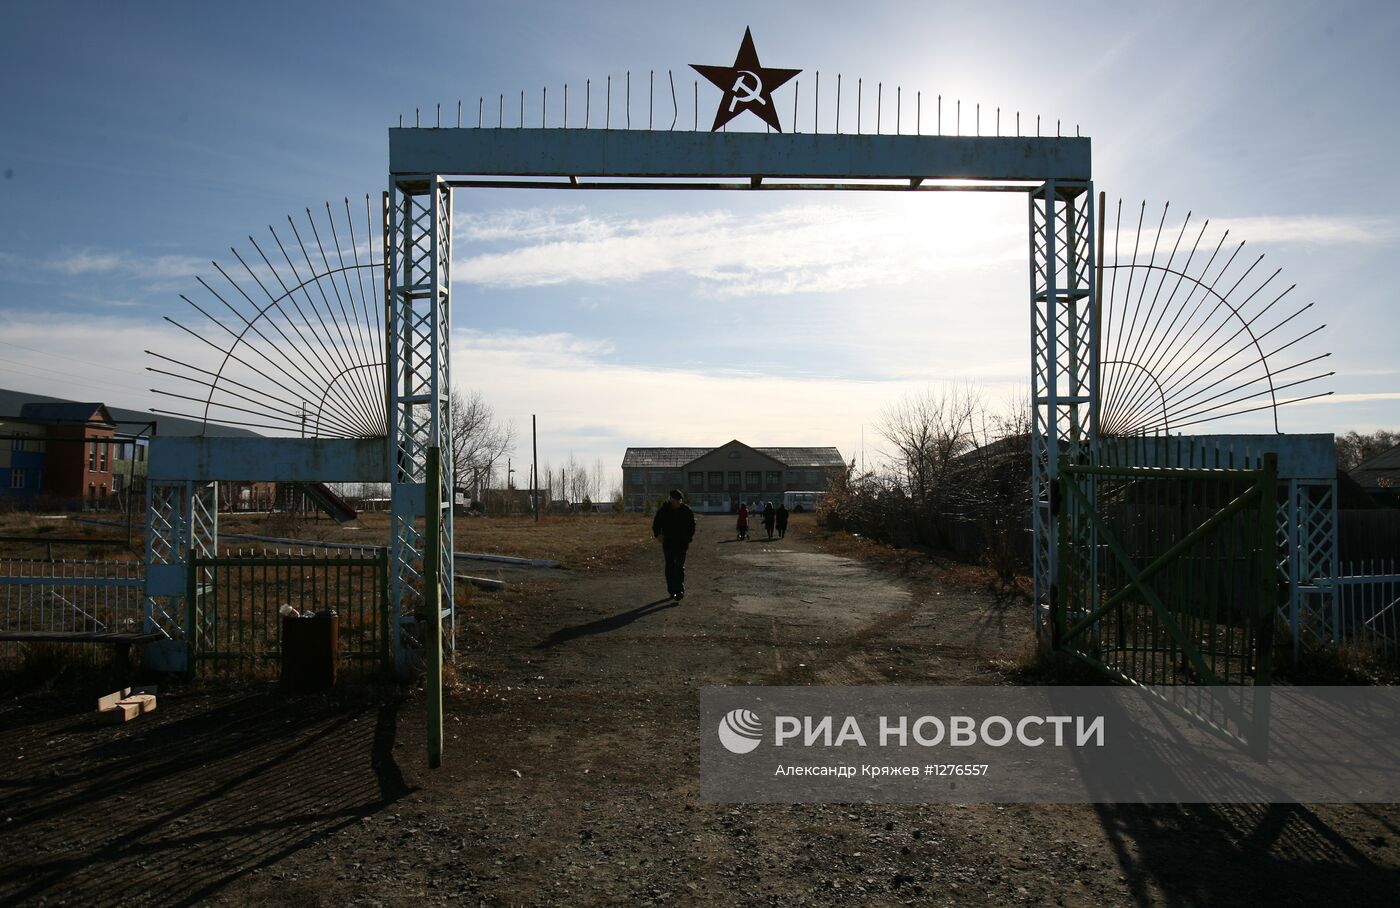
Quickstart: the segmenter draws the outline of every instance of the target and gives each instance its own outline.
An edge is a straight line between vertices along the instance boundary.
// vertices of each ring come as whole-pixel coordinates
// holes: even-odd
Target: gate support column
[[[1092,182],[1050,180],[1029,196],[1032,367],[1031,371],[1032,439],[1031,489],[1033,536],[1032,566],[1036,606],[1034,624],[1038,635],[1057,597],[1059,554],[1056,481],[1059,456],[1079,461],[1092,457],[1093,442],[1097,435],[1098,360],[1094,254],[1094,212]]]
[[[449,384],[451,189],[436,175],[391,174],[385,228],[386,256],[388,451],[391,486],[390,633],[395,666],[401,675],[414,674],[422,668],[423,633],[413,627],[418,621],[443,620],[444,615],[424,599],[424,575],[431,570],[439,576],[447,621],[454,620],[452,556],[453,471],[450,455],[442,465],[438,500],[445,504],[438,531],[439,564],[425,565],[427,454],[429,447],[450,448]]]
[[[146,592],[144,631],[163,631],[169,639],[147,645],[145,656],[147,664],[159,671],[188,672],[194,668],[194,648],[203,616],[197,595],[191,600],[189,589],[201,590],[199,582],[190,584],[190,561],[192,557],[212,557],[217,548],[218,491],[216,482],[148,482],[147,487],[147,525],[145,551]]]

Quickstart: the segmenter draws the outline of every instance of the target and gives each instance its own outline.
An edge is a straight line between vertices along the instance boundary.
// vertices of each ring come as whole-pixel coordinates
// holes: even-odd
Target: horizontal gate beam
[[[744,133],[578,129],[390,128],[390,174],[576,177],[834,179],[957,179],[1003,181],[1090,180],[1090,138],[1073,138]]]
[[[148,474],[151,481],[213,481],[314,482],[389,482],[388,455],[383,438],[356,439],[308,438],[238,438],[194,436],[190,437],[155,437],[150,442]]]

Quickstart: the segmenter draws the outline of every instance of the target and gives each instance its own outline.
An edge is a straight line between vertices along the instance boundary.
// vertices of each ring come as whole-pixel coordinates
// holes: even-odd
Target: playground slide
[[[319,482],[304,482],[296,484],[299,489],[324,512],[338,523],[347,523],[357,519],[357,512],[343,499],[333,491],[326,484]]]

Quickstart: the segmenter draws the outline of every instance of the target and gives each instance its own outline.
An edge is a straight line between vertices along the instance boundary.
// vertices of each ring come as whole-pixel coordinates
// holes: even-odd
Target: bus
[[[789,491],[784,493],[784,503],[788,510],[795,513],[801,513],[805,511],[814,511],[816,507],[825,496],[826,492],[818,491]]]

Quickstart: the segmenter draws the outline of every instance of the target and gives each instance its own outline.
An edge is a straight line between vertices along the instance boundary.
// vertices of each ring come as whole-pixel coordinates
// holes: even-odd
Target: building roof
[[[112,418],[103,403],[97,402],[88,402],[56,401],[54,402],[31,402],[21,405],[20,414],[23,418],[54,423],[95,423],[112,424]]]
[[[723,446],[711,448],[675,447],[627,448],[622,464],[622,468],[679,468]],[[845,463],[836,447],[757,447],[752,449],[777,461],[790,468],[844,467]]]
[[[1400,488],[1400,444],[1363,462],[1349,472],[1350,477],[1366,490],[1375,490],[1385,487]],[[1388,481],[1383,485],[1382,480]]]
[[[846,465],[837,448],[833,447],[764,447],[756,450],[783,463],[789,467],[815,468],[822,467],[842,467]]]
[[[154,434],[164,436],[186,436],[203,435],[223,437],[259,437],[259,433],[236,427],[219,425],[214,423],[205,424],[197,420],[155,414],[150,412],[107,406],[108,412],[124,431],[134,433],[138,430],[138,424],[157,421],[157,428]],[[25,415],[24,408],[33,404],[72,404],[76,402],[53,397],[0,388],[0,417]],[[92,414],[91,410],[77,418],[81,421],[86,419]],[[79,406],[90,406],[84,403]]]
[[[625,453],[622,465],[623,469],[634,468],[675,468],[680,467],[710,452],[714,448],[696,448],[684,447],[664,448],[660,447],[638,448],[629,447]]]

